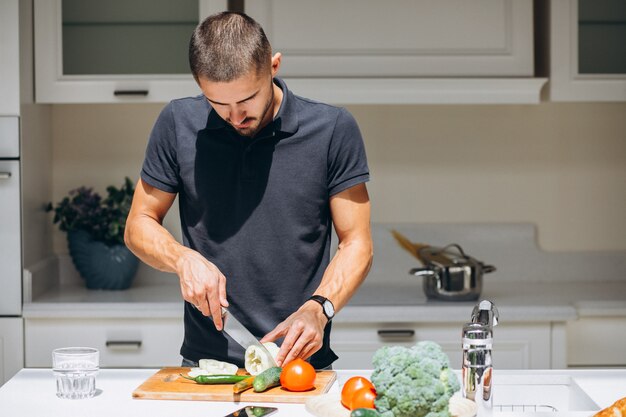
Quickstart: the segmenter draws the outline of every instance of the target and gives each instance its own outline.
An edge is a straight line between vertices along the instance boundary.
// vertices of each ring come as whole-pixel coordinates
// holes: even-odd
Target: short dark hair
[[[251,70],[262,71],[271,66],[271,46],[261,26],[253,19],[243,13],[227,12],[221,12],[208,17],[197,26],[192,35],[189,47],[189,59],[191,71],[196,81],[200,77],[217,82],[228,82],[236,79],[246,74]]]

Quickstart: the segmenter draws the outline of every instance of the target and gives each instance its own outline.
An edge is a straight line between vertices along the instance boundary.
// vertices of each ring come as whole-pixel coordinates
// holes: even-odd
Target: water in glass
[[[53,372],[56,378],[57,396],[66,399],[80,399],[92,397],[96,393],[95,384],[96,376],[99,368],[98,353],[97,349],[87,348],[65,348],[61,349],[56,349],[53,353]]]

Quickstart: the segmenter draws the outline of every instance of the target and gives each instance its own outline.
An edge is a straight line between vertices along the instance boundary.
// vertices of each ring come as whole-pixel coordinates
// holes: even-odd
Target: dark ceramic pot
[[[130,288],[138,267],[139,260],[126,246],[121,244],[109,246],[102,242],[95,240],[85,231],[70,231],[68,235],[68,244],[70,255],[75,266],[84,280],[87,288],[92,289],[121,290]]]

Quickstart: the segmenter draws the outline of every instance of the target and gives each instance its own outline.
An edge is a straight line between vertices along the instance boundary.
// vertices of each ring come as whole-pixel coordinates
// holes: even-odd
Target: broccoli
[[[382,417],[449,417],[448,406],[450,397],[461,388],[456,376],[449,367],[449,359],[437,343],[429,341],[422,341],[410,348],[399,346],[385,346],[377,350],[373,357],[374,370],[371,377],[372,382],[376,388],[377,394],[375,404]]]

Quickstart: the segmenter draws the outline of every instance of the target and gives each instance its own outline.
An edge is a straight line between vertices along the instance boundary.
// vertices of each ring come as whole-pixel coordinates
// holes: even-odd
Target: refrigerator
[[[0,386],[23,367],[23,334],[22,307],[22,269],[21,236],[20,183],[20,167],[19,116],[0,116]]]

